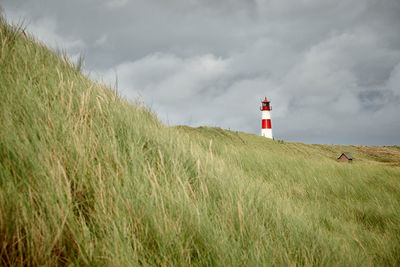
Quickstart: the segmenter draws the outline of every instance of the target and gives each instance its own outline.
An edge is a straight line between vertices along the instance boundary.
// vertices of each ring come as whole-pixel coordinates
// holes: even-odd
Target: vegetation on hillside
[[[166,127],[142,103],[129,103],[109,87],[92,81],[80,72],[80,68],[39,43],[16,27],[8,25],[1,18],[0,25],[0,265],[89,265],[96,266],[177,265],[253,266],[264,265],[344,265],[349,266],[400,265],[400,147],[368,147],[313,145],[270,140],[254,135],[212,128]],[[335,158],[343,151],[350,151],[355,159],[353,164],[338,163]]]

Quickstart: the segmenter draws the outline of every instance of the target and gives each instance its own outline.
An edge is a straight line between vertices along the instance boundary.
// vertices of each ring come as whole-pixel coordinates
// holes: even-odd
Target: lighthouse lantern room
[[[261,136],[262,136],[273,139],[271,123],[271,119],[270,112],[272,109],[271,104],[270,106],[270,101],[268,101],[266,97],[265,98],[262,102],[262,107],[261,105],[260,109],[262,113],[262,123]]]

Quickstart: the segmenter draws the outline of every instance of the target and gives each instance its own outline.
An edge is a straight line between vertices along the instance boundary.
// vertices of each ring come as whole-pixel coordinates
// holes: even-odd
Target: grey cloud
[[[400,121],[398,117],[400,110],[400,17],[400,2],[396,0],[341,0],[337,1],[319,0],[298,1],[260,0],[249,1],[235,0],[163,0],[138,0],[134,1],[116,0],[57,1],[43,0],[34,1],[6,0],[3,5],[7,13],[22,14],[30,23],[29,29],[50,43],[61,42],[71,54],[75,55],[79,49],[84,50],[89,71],[102,73],[108,82],[113,83],[117,74],[121,93],[131,99],[141,94],[144,101],[154,109],[163,120],[171,124],[210,125],[255,133],[259,132],[260,122],[259,101],[265,95],[273,101],[272,121],[275,137],[287,140],[320,143],[375,144],[400,144]],[[46,24],[46,20],[52,20],[52,25]]]

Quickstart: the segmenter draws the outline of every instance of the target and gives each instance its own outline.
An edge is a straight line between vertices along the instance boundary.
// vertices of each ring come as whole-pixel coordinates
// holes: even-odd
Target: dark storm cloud
[[[325,143],[382,144],[400,144],[400,138],[400,85],[400,1],[390,0],[323,1],[319,0],[289,1],[197,0],[142,0],[133,1],[123,0],[19,1],[12,0],[3,2],[6,15],[14,21],[23,16],[29,24],[28,29],[52,47],[64,47],[73,58],[84,52],[88,70],[103,75],[111,84],[118,75],[119,90],[130,99],[140,95],[146,103],[152,106],[163,120],[173,124],[208,125],[258,133],[260,124],[259,101],[265,95],[272,99],[273,130],[277,138],[299,141]]]

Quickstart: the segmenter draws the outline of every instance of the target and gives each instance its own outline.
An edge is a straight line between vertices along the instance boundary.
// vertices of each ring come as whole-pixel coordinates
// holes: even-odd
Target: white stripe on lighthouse
[[[265,110],[263,111],[262,112],[262,119],[271,119],[270,112]]]

